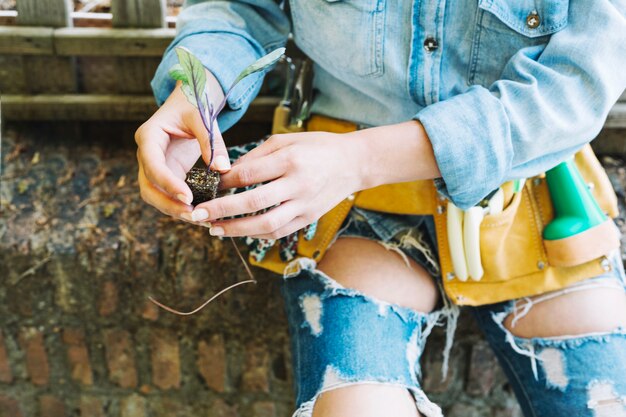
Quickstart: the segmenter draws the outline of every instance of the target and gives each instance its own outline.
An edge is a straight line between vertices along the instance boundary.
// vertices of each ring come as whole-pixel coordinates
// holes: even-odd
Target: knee
[[[392,303],[426,313],[434,309],[438,301],[439,293],[435,282],[425,269],[412,260],[406,260],[394,251],[389,250],[374,241],[357,238],[340,238],[328,251],[318,267],[322,271],[334,279],[344,287],[355,289],[367,295]]]
[[[561,294],[552,298],[540,296],[517,302],[515,312],[506,317],[503,324],[513,335],[524,338],[543,337],[576,336],[592,333],[600,333],[611,332],[621,327],[626,327],[626,294],[622,284],[616,279],[594,283],[582,283],[578,290]]]

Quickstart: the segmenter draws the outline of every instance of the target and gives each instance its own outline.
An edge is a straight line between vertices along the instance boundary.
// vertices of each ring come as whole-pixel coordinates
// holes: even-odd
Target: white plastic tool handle
[[[468,275],[463,239],[463,226],[464,212],[457,207],[450,201],[447,207],[447,230],[449,247],[451,256],[452,264],[456,277],[462,281],[467,281]]]
[[[479,206],[475,206],[470,208],[465,212],[463,229],[463,233],[467,267],[468,269],[469,275],[472,279],[477,281],[481,279],[484,273],[482,266],[480,250],[480,225],[484,216],[484,208]]]

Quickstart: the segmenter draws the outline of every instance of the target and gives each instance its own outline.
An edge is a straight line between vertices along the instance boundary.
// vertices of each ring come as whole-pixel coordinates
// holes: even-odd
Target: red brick
[[[98,307],[99,314],[102,316],[108,316],[115,312],[117,308],[118,302],[118,291],[116,286],[114,282],[110,281],[105,281],[101,287],[100,295],[100,299]]]
[[[155,321],[158,319],[159,315],[159,307],[157,306],[149,300],[146,300],[144,303],[143,308],[140,314],[142,318],[146,319],[147,320]]]
[[[225,391],[226,377],[226,355],[224,341],[222,335],[213,335],[209,341],[201,340],[198,344],[198,352],[197,367],[208,387],[213,390],[221,393]]]
[[[65,329],[63,332],[63,340],[67,347],[67,356],[71,371],[71,377],[75,380],[85,385],[93,385],[93,380],[92,371],[87,348],[83,331],[79,329]]]
[[[246,347],[245,368],[242,377],[242,389],[246,391],[259,392],[269,392],[269,353],[266,347],[258,344],[251,344]]]
[[[161,396],[150,402],[151,410],[152,411],[151,416],[154,417],[191,417],[192,415],[188,407],[179,399]]]
[[[476,343],[472,348],[470,360],[470,366],[466,391],[471,395],[484,397],[489,394],[495,385],[499,369],[499,367],[495,356],[486,342],[482,341]]]
[[[13,381],[13,377],[10,364],[8,358],[4,341],[4,339],[1,329],[0,331],[0,382],[9,383]]]
[[[121,400],[120,405],[120,417],[146,417],[146,399],[137,394],[133,394]]]
[[[22,417],[22,415],[18,402],[14,399],[4,395],[0,393],[0,417]]]
[[[493,417],[524,417],[518,404],[511,400],[511,403],[504,408],[495,408],[492,412]]]
[[[49,377],[49,368],[48,359],[44,343],[43,333],[34,328],[23,328],[20,333],[19,340],[20,345],[25,354],[26,364],[26,368],[31,381],[34,385],[47,385]]]
[[[179,388],[181,379],[180,370],[180,360],[178,340],[176,335],[173,332],[165,330],[154,330],[152,334],[151,341],[152,382],[156,386],[161,389]]]
[[[40,400],[40,417],[66,417],[66,412],[64,403],[57,398],[51,395],[42,395],[39,400]]]
[[[253,404],[252,409],[252,417],[276,417],[276,408],[274,403],[267,401],[260,401]]]
[[[80,413],[81,417],[106,417],[104,411],[102,402],[99,398],[91,396],[81,396],[80,401]]]
[[[224,402],[222,399],[218,398],[212,404],[206,416],[213,417],[238,417],[239,415],[237,411],[237,407],[235,405],[231,406]]]
[[[104,341],[106,349],[106,358],[109,375],[111,381],[123,388],[133,388],[137,386],[137,373],[135,365],[135,361],[130,334],[122,330],[106,330],[104,333]]]

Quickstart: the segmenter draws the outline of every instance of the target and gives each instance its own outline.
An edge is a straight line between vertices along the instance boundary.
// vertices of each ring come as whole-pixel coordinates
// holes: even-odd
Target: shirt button
[[[530,29],[534,29],[538,27],[540,25],[541,21],[539,16],[537,12],[533,11],[528,14],[528,15],[526,19],[526,23],[527,25]]]
[[[425,39],[424,44],[425,51],[432,52],[438,48],[438,44],[437,40],[432,37],[429,37]]]

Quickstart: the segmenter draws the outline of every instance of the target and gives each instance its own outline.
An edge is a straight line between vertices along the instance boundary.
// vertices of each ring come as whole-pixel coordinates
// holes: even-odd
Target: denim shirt
[[[272,0],[250,0],[230,1],[188,0],[179,18],[176,38],[166,52],[152,83],[158,103],[164,102],[175,84],[166,72],[177,62],[173,47],[181,45],[193,50],[225,89],[243,68],[273,49],[284,45],[291,30],[296,44],[316,62],[314,85],[317,92],[312,112],[371,126],[391,124],[414,119],[421,121],[431,141],[442,178],[438,183],[440,190],[462,209],[470,208],[507,180],[534,176],[558,164],[594,138],[600,130],[609,111],[626,87],[626,0],[290,0],[290,17]],[[240,118],[261,87],[261,74],[245,79],[232,94],[218,124],[224,131]]]

